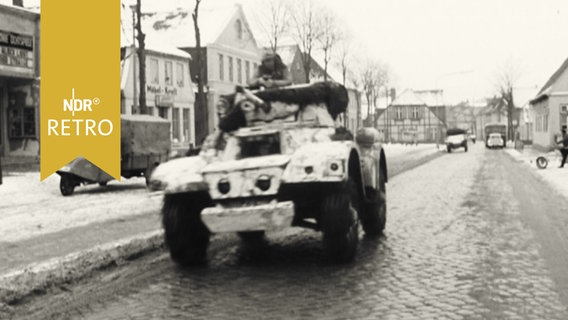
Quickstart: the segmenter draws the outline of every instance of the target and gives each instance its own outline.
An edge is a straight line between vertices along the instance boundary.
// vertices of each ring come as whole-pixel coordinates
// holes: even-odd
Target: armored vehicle
[[[355,137],[348,131],[336,126],[335,118],[346,109],[348,101],[346,89],[341,85],[323,82],[314,84],[259,91],[250,91],[241,88],[238,93],[221,99],[219,129],[207,138],[199,155],[172,160],[157,167],[151,179],[150,190],[163,190],[164,196],[162,215],[165,238],[172,259],[182,265],[204,262],[211,233],[236,232],[244,242],[262,238],[265,233],[295,226],[310,228],[321,231],[323,235],[323,249],[332,262],[344,262],[354,259],[359,237],[359,222],[367,235],[380,235],[385,227],[386,209],[387,162],[376,129],[365,128],[358,131]]]

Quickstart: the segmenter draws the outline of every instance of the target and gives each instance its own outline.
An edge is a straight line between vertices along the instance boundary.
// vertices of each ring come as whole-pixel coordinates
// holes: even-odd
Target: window
[[[36,137],[35,107],[12,107],[8,109],[9,132],[9,138],[21,138]]]
[[[241,20],[237,19],[235,25],[237,36],[238,39],[241,40],[243,39],[243,28]]]
[[[222,54],[218,54],[219,62],[219,78],[220,80],[224,80],[224,56]]]
[[[183,133],[184,137],[183,142],[187,142],[190,141],[190,130],[189,126],[190,122],[190,109],[186,108],[184,108],[183,111]]]
[[[403,112],[402,107],[396,107],[395,110],[395,119],[399,120],[403,118]]]
[[[158,116],[164,119],[168,119],[168,107],[159,107],[158,105]]]
[[[242,61],[241,59],[237,59],[237,81],[242,84]]]
[[[250,63],[249,61],[245,61],[245,72],[246,80],[249,81],[247,80],[251,79],[250,68]]]
[[[179,108],[173,108],[172,111],[172,127],[173,139],[177,139],[179,141],[181,140],[180,129],[180,112]]]
[[[176,83],[178,87],[183,87],[184,85],[184,71],[183,64],[181,63],[177,63],[176,66]]]
[[[148,71],[149,79],[150,83],[154,84],[158,84],[159,82],[159,71],[158,60],[156,59],[150,59],[149,69]]]
[[[418,107],[412,107],[412,119],[419,119],[420,117],[420,108]]]
[[[168,85],[172,85],[173,83],[173,71],[172,62],[170,61],[166,61],[165,64],[165,84]]]
[[[234,81],[233,72],[233,59],[232,57],[228,57],[228,66],[229,70],[228,73],[229,81],[232,82]]]
[[[562,105],[560,108],[561,113],[567,113],[568,111],[568,105]]]

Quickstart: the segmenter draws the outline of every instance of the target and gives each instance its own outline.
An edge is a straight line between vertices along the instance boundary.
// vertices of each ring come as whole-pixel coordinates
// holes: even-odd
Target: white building
[[[252,77],[260,61],[262,51],[256,42],[243,11],[241,5],[211,4],[204,2],[199,11],[199,24],[203,65],[197,66],[196,57],[197,52],[192,14],[193,7],[179,8],[165,12],[163,11],[147,17],[143,22],[145,33],[166,40],[181,49],[191,54],[194,58],[192,62],[192,80],[197,83],[197,68],[200,67],[204,68],[207,98],[207,108],[197,106],[196,115],[196,131],[198,143],[210,132],[216,127],[218,121],[215,108],[219,95],[233,93],[236,85],[246,85],[248,79]]]
[[[171,121],[171,137],[173,150],[185,150],[195,143],[195,135],[194,86],[190,77],[190,62],[191,56],[187,53],[174,47],[161,43],[154,42],[147,37],[146,46],[146,104],[148,108],[148,114],[156,115]],[[121,48],[121,114],[135,114],[140,113],[139,102],[139,67],[137,54],[133,54],[133,48],[130,46]]]

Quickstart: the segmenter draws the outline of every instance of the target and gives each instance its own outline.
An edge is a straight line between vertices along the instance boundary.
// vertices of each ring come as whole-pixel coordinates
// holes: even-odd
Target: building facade
[[[382,141],[395,143],[428,142],[433,143],[440,140],[443,136],[446,128],[445,119],[445,109],[441,97],[437,97],[442,92],[426,91],[415,91],[408,89],[400,94],[381,114],[377,116],[376,125]]]
[[[148,108],[147,113],[151,115],[156,115],[171,121],[170,132],[173,150],[185,151],[195,145],[195,139],[194,86],[190,78],[190,54],[175,48],[169,48],[163,44],[158,45],[149,41],[146,47],[146,104]],[[124,47],[121,51],[121,114],[140,114],[139,100],[139,77],[138,58],[131,47]]]
[[[260,61],[262,51],[256,42],[243,11],[240,5],[215,4],[205,3],[199,10],[199,23],[201,46],[200,52],[202,63],[198,66],[197,57],[197,49],[193,23],[191,12],[192,8],[180,8],[170,12],[160,12],[154,15],[146,17],[143,23],[145,32],[153,37],[163,39],[193,56],[191,63],[191,80],[197,84],[200,67],[204,76],[206,102],[205,106],[196,105],[195,115],[196,123],[196,141],[198,145],[211,132],[215,129],[218,123],[216,107],[220,95],[234,93],[236,85],[246,85],[248,79],[252,76]]]
[[[568,59],[566,59],[559,69],[555,72],[545,84],[534,99],[530,101],[533,119],[533,143],[537,148],[546,149],[554,145],[557,138],[560,134],[562,130],[567,128],[568,118]]]
[[[2,163],[29,161],[39,163],[39,38],[40,18],[39,14],[19,7],[4,5],[0,5],[0,154],[3,158]]]

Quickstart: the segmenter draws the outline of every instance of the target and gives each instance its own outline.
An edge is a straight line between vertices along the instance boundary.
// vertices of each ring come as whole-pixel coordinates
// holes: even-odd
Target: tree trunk
[[[195,55],[196,61],[196,65],[198,66],[197,75],[197,89],[198,89],[195,106],[196,120],[196,144],[201,144],[201,141],[209,134],[209,118],[207,104],[204,89],[205,84],[204,69],[204,65],[201,47],[201,42],[200,31],[198,23],[198,19],[199,7],[201,0],[196,0],[194,10],[192,15],[195,33],[196,47]]]
[[[141,0],[137,0],[136,12],[137,18],[136,28],[137,30],[138,47],[139,67],[139,84],[140,82],[139,98],[140,114],[147,114],[146,95],[146,76],[145,53],[145,35],[142,31],[141,22]]]

